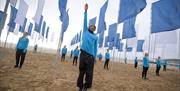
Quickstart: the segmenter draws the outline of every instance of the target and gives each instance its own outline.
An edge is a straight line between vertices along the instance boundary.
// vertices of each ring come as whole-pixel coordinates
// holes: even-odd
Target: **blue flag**
[[[40,33],[43,20],[43,16],[41,15],[40,19],[39,24],[35,23],[35,29],[34,30],[39,33]]]
[[[43,38],[44,37],[46,25],[46,23],[47,22],[43,21],[42,34]]]
[[[143,52],[142,46],[143,47],[144,40],[138,40],[137,45],[137,52]]]
[[[135,24],[136,17],[132,17],[134,18],[131,18],[127,20],[126,19],[123,25],[123,30],[122,39],[126,39],[136,37],[136,35],[135,26],[134,28]]]
[[[64,16],[62,22],[63,26],[62,24],[62,30],[64,33],[67,29],[69,25],[69,17],[68,12],[70,10],[67,10],[67,12],[64,13]]]
[[[28,29],[28,35],[31,35],[33,26],[34,25],[30,22]]]
[[[108,36],[105,37],[104,47],[108,47]]]
[[[115,35],[114,46],[117,48],[119,40],[120,34],[121,33],[118,33]]]
[[[152,22],[151,33],[155,33],[160,32],[170,31],[180,28],[180,0],[161,0],[152,4]]]
[[[116,23],[109,25],[108,38],[109,43],[110,42],[114,42],[117,30],[117,23]]]
[[[48,25],[46,32],[46,38],[48,39],[49,30],[49,26]]]
[[[82,31],[80,31],[79,38],[78,42],[79,41],[80,43],[81,39],[82,33],[81,35]]]
[[[119,49],[120,47],[121,39],[118,39],[116,44],[115,45],[116,49]]]
[[[109,42],[109,50],[113,50],[114,42]]]
[[[25,30],[26,25],[27,21],[27,18],[25,18],[24,21],[23,26],[20,26],[19,30],[20,32],[24,32]]]
[[[60,20],[63,21],[64,15],[64,14],[66,11],[67,4],[67,0],[59,0],[59,6],[60,16]]]
[[[121,43],[120,44],[118,47],[118,51],[122,52],[123,50],[123,45],[125,44]]]
[[[119,10],[118,23],[120,23],[127,19],[134,17],[143,10],[146,6],[146,0],[120,0],[120,6],[119,4],[120,9]]]
[[[15,28],[16,24],[14,20],[15,20],[17,14],[17,10],[18,11],[15,7],[11,6],[11,12],[9,22],[7,25],[9,26],[9,30],[7,31],[12,32],[13,32]]]
[[[100,33],[106,30],[106,24],[105,19],[105,15],[108,5],[108,0],[107,0],[101,8],[100,11],[99,19],[98,26],[97,33]]]
[[[132,52],[133,47],[132,49],[132,47],[127,47],[126,50],[128,52]]]
[[[95,17],[89,20],[89,27],[91,25],[95,25],[96,23],[96,18],[98,17]]]
[[[100,32],[102,33],[99,33],[99,39],[98,37],[99,41],[98,39],[99,47],[100,49],[103,45],[104,36],[104,32]]]

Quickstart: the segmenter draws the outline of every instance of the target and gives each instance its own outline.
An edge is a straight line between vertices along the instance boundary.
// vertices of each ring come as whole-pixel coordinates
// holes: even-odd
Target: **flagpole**
[[[154,55],[155,57],[156,45],[156,41],[157,43],[156,39],[157,35],[155,33],[154,42],[154,46],[153,55],[153,59],[155,59],[155,58]]]
[[[124,59],[125,65],[127,60],[126,54],[127,52],[127,38],[126,40],[126,47],[125,45],[126,49],[125,47],[125,53],[124,57],[126,57]]]

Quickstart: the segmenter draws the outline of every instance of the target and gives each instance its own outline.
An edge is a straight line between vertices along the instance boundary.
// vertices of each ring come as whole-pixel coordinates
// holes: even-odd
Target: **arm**
[[[83,29],[83,33],[87,31],[88,31],[87,20],[87,14],[88,4],[85,4],[85,8],[84,17],[84,22]]]
[[[27,50],[28,45],[29,43],[29,39],[27,39],[25,46],[24,52],[28,51]]]
[[[17,47],[19,44],[20,40],[19,38],[17,45],[16,44],[16,49],[17,51]]]

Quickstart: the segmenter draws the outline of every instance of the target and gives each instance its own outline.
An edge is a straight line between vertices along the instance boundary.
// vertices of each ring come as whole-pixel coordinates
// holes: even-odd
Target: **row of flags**
[[[73,38],[71,41],[71,45],[73,45],[79,43],[81,40],[82,34],[81,30],[79,34],[78,32]]]
[[[45,1],[43,0],[39,0],[38,3],[38,8],[37,8],[35,16],[34,15],[33,19],[35,22],[34,26],[32,22],[28,22],[28,18],[27,20],[26,15],[28,11],[29,6],[28,5],[25,1],[26,0],[20,0],[19,6],[17,10],[16,6],[17,0],[10,0],[10,9],[11,7],[10,18],[8,24],[7,24],[9,28],[8,31],[8,32],[12,32],[16,34],[19,32],[26,32],[24,31],[28,32],[28,33],[30,36],[33,30],[35,30],[38,34],[39,32],[39,36],[43,37],[48,38],[49,29],[49,25],[48,27],[46,21],[43,20],[43,18],[42,13]],[[0,16],[1,14],[3,15],[4,11],[3,13],[2,10]],[[0,17],[0,21],[2,20]]]

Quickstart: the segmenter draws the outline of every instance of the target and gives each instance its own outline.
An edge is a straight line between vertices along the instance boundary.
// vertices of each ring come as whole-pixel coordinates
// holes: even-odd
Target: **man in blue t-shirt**
[[[159,76],[159,72],[161,67],[161,60],[159,56],[158,59],[156,61],[156,76]]]
[[[65,57],[67,53],[67,51],[66,44],[62,50],[62,54],[61,59],[62,62],[65,61]]]
[[[75,50],[73,52],[73,57],[74,55],[73,62],[73,66],[77,66],[77,62],[80,51],[79,52],[78,45]]]
[[[138,64],[138,60],[137,57],[135,57],[134,62],[134,68],[138,69],[137,68]]]
[[[104,69],[108,69],[107,70],[109,69],[108,65],[109,66],[110,57],[109,50],[108,48],[107,51],[105,54],[105,60]]]
[[[13,67],[16,68],[18,67],[21,68],[24,62],[27,50],[28,45],[29,43],[29,39],[27,37],[28,33],[26,32],[24,32],[22,37],[20,37],[16,46],[16,65]],[[19,63],[20,61],[20,65]]]
[[[145,53],[145,56],[143,58],[143,68],[142,77],[143,79],[147,79],[147,73],[149,66],[149,62],[148,53]]]

